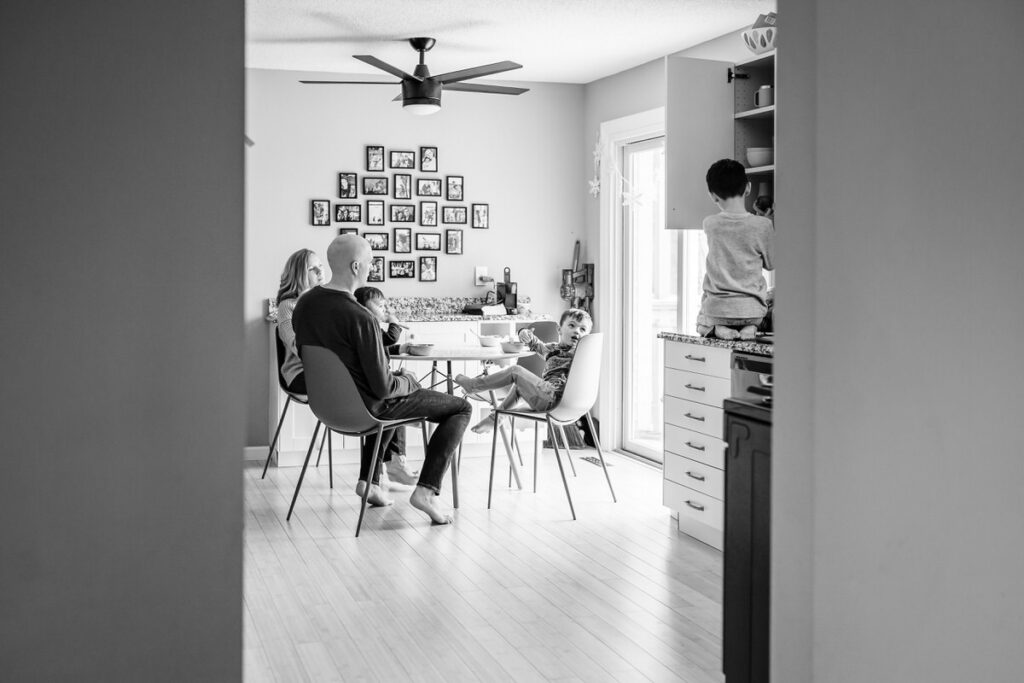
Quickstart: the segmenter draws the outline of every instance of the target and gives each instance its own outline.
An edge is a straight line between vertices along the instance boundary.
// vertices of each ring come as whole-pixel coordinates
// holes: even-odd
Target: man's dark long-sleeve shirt
[[[369,311],[358,303],[351,293],[318,286],[305,293],[299,300],[292,315],[298,348],[307,345],[322,346],[335,352],[349,370],[365,404],[372,414],[377,414],[387,400],[411,394],[419,388],[413,377],[392,374],[383,344],[379,323]]]

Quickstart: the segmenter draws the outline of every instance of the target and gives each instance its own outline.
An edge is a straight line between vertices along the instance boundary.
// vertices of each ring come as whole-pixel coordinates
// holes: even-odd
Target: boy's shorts
[[[722,318],[706,316],[702,312],[697,319],[697,331],[699,336],[706,337],[711,336],[716,325],[720,325],[732,328],[740,328],[752,325],[760,327],[764,319],[763,317],[753,318]]]

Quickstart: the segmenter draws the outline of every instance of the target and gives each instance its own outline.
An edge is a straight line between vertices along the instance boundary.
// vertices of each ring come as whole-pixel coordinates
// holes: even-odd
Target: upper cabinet
[[[775,111],[776,51],[772,50],[735,64],[732,69],[734,96],[734,157],[746,166],[752,190],[747,202],[748,210],[753,210],[753,203],[758,196],[774,197],[775,147]]]

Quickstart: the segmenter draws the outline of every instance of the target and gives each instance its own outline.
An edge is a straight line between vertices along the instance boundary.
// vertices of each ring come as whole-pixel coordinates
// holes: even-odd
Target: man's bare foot
[[[753,340],[756,338],[756,334],[757,328],[753,325],[749,325],[742,328],[739,332],[740,339],[745,340]]]
[[[437,501],[438,496],[430,489],[418,485],[410,497],[410,504],[414,507],[426,513],[431,520],[433,524],[443,525],[452,523],[454,519],[452,514],[443,510],[438,506]]]
[[[715,325],[714,333],[717,338],[724,340],[734,340],[740,337],[740,332],[732,328],[721,325]]]
[[[371,485],[367,498],[367,502],[374,507],[382,507],[394,505],[394,500],[388,497],[379,485]],[[362,497],[366,487],[366,480],[360,480],[355,488],[355,492],[358,496]]]

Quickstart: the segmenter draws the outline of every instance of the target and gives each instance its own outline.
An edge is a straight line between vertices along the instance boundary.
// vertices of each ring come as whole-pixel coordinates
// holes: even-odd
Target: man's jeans
[[[418,484],[440,494],[443,477],[449,466],[453,455],[461,442],[471,416],[471,405],[464,399],[428,389],[420,389],[410,395],[386,401],[383,408],[374,415],[381,420],[393,420],[417,417],[423,417],[437,426],[428,443],[424,462]],[[365,438],[361,454],[360,480],[368,480],[370,463],[376,438],[372,435]],[[379,483],[379,477],[381,457],[394,433],[393,429],[384,431],[380,450],[378,454],[378,468],[373,474],[372,483]]]

